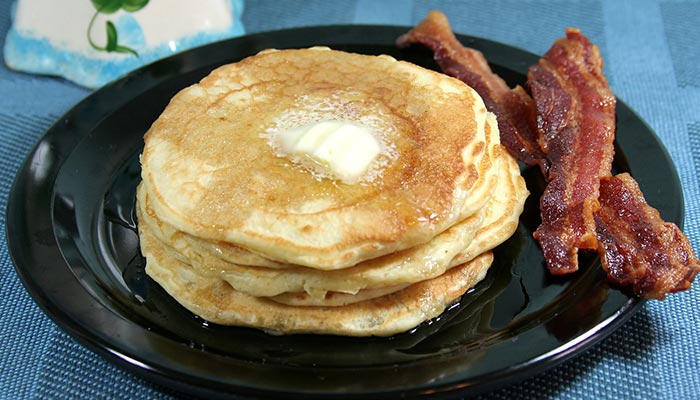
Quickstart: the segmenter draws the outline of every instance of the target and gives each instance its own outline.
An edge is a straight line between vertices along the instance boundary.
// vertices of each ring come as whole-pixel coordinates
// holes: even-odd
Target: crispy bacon
[[[638,296],[661,299],[667,294],[688,289],[700,270],[700,264],[688,240],[676,225],[664,222],[654,208],[647,204],[636,182],[629,174],[611,175],[615,118],[615,99],[602,73],[602,63],[598,50],[576,29],[567,29],[567,37],[556,42],[537,66],[532,66],[528,75],[528,86],[535,100],[520,87],[510,90],[502,79],[493,73],[481,52],[461,46],[451,31],[446,17],[438,12],[431,12],[425,20],[397,41],[398,46],[404,47],[414,43],[422,43],[434,51],[436,61],[444,72],[469,84],[482,96],[488,109],[498,116],[502,141],[514,156],[528,165],[539,165],[549,183],[541,200],[542,224],[535,234],[542,246],[549,270],[556,275],[577,270],[577,253],[579,248],[596,249],[610,281],[619,286],[630,286]],[[535,126],[532,117],[536,112]]]
[[[648,205],[636,181],[627,172],[613,177],[602,178],[600,188],[600,209],[595,213],[597,237],[602,264],[608,275],[608,279],[615,284],[622,286],[630,286],[637,295],[652,298],[663,299],[666,294],[689,289],[693,280],[700,270],[700,263],[696,257],[689,241],[675,224],[663,221],[656,209]]]
[[[477,91],[482,98],[488,110],[494,113],[497,117],[502,142],[512,155],[527,165],[538,165],[545,173],[547,169],[547,162],[537,142],[537,134],[533,101],[521,86],[511,89],[501,77],[493,73],[482,53],[474,49],[462,46],[453,33],[445,15],[438,11],[431,11],[423,21],[407,33],[398,38],[397,45],[403,48],[419,42],[433,51],[435,60],[444,73],[459,79]]]
[[[540,133],[540,145],[550,163],[548,183],[540,202],[542,221],[534,235],[541,245],[551,273],[557,275],[573,272],[578,269],[578,249],[597,249],[594,213],[599,208],[598,199],[600,178],[610,174],[612,164],[616,101],[602,72],[602,60],[596,47],[576,29],[567,29],[566,38],[558,39],[540,62],[529,69],[528,82],[537,110],[537,122]]]

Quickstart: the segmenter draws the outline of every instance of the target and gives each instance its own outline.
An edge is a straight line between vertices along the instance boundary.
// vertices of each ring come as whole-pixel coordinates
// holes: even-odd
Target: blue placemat
[[[507,0],[485,2],[459,1],[362,0],[337,2],[319,0],[293,1],[249,0],[243,18],[247,33],[301,26],[355,23],[414,25],[424,17],[429,9],[440,9],[448,15],[456,32],[489,38],[542,54],[568,25],[578,27],[600,47],[606,64],[606,73],[616,94],[637,111],[661,137],[676,164],[683,186],[686,204],[685,231],[696,250],[700,246],[700,189],[697,177],[700,170],[700,67],[700,2],[672,0],[584,1]],[[581,398],[612,399],[698,399],[700,355],[700,284],[690,291],[669,297],[665,302],[652,301],[614,334],[577,358],[526,381],[496,391],[481,397],[499,399]],[[0,398],[174,399],[184,397],[143,380],[108,363],[71,339],[42,314],[19,282],[4,244],[0,246],[0,337],[3,350],[0,354]],[[2,62],[0,66],[0,209],[5,210],[12,180],[23,159],[45,130],[90,91],[59,79],[9,72]],[[4,40],[10,21],[8,0],[0,2],[0,43]],[[5,217],[3,212],[0,229],[5,237]]]

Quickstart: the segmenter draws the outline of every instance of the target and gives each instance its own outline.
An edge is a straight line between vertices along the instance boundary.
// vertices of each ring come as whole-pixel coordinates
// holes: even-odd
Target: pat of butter
[[[329,120],[316,122],[305,126],[294,128],[279,134],[279,140],[283,151],[288,154],[301,156],[310,160],[325,173],[330,174],[346,183],[353,183],[359,180],[380,152],[380,144],[369,128],[358,123],[336,120]]]

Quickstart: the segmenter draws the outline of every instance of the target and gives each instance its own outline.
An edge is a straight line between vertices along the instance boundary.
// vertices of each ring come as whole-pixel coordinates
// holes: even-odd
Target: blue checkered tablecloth
[[[372,24],[415,25],[431,9],[440,9],[448,15],[456,32],[487,38],[543,54],[568,25],[580,28],[601,49],[606,65],[606,73],[615,93],[641,115],[666,145],[677,168],[685,194],[685,231],[696,249],[700,249],[700,103],[700,2],[687,0],[564,1],[560,0],[428,1],[395,0],[383,1],[361,0],[331,1],[319,0],[247,0],[243,20],[248,33],[292,27],[333,24]],[[666,301],[648,301],[639,313],[615,333],[580,356],[532,378],[482,396],[497,399],[662,399],[700,399],[700,281],[691,291],[669,297]],[[9,256],[5,241],[0,246],[0,397],[10,399],[48,398],[131,399],[175,399],[183,396],[144,380],[114,366],[82,346],[58,328],[40,310],[21,285]],[[91,92],[64,80],[9,71],[2,62],[0,68],[0,182],[1,236],[5,236],[5,210],[12,181],[30,148],[53,122]],[[4,41],[10,22],[10,1],[0,1],[0,44]]]

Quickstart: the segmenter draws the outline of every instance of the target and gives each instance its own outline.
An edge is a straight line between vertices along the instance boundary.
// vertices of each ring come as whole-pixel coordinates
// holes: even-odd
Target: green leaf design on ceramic
[[[148,4],[149,0],[91,0],[91,2],[95,8],[99,13],[107,14],[111,14],[121,9],[128,12],[134,12],[140,10]]]
[[[117,46],[114,51],[118,53],[126,53],[131,54],[137,57],[138,57],[138,53],[134,50],[128,47],[124,46],[117,45]]]
[[[117,46],[118,36],[117,31],[115,25],[110,21],[106,21],[106,31],[107,43],[104,49],[108,52],[111,52],[115,50]]]
[[[148,4],[149,0],[123,0],[121,8],[128,12],[134,12],[139,10],[146,6]]]
[[[138,57],[138,53],[134,50],[118,43],[118,33],[115,25],[111,21],[107,20],[105,25],[107,42],[104,47],[100,46],[93,41],[90,34],[96,18],[100,14],[112,14],[121,9],[130,13],[140,10],[148,4],[149,0],[90,0],[96,10],[88,25],[87,34],[88,41],[92,48],[98,51],[125,53],[131,54]]]
[[[119,10],[122,6],[122,0],[91,0],[92,4],[96,9],[98,13],[111,14]]]

